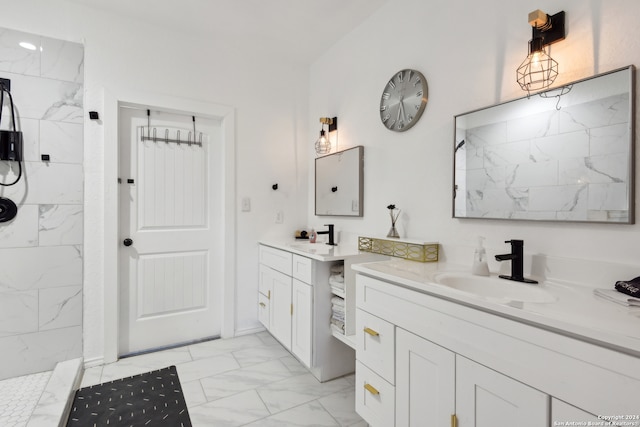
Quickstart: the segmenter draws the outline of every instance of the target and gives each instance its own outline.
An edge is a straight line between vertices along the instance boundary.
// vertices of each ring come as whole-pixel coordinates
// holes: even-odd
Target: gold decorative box
[[[366,237],[358,236],[358,249],[362,251],[380,254],[421,262],[438,262],[439,243],[422,243],[405,241]]]

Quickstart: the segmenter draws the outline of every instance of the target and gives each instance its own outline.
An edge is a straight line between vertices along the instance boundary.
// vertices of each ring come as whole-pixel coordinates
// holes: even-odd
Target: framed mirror
[[[363,213],[362,205],[363,193],[363,166],[364,146],[355,147],[321,157],[315,159],[315,216],[352,216],[361,217]]]
[[[635,67],[629,66],[537,94],[455,116],[453,217],[458,218],[476,218],[617,223],[634,223],[634,125]]]

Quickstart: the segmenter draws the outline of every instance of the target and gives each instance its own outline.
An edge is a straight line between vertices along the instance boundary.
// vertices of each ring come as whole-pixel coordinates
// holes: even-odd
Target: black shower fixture
[[[2,120],[2,106],[4,106],[4,97],[5,91],[9,96],[11,110],[12,126],[13,130],[0,130],[0,160],[13,161],[18,162],[22,161],[22,145],[23,139],[22,132],[17,130],[15,119],[15,110],[12,97],[7,85],[11,86],[9,80],[8,84],[6,79],[0,80],[0,88],[1,92],[0,97],[0,125]]]
[[[0,79],[0,125],[2,120],[2,110],[4,105],[5,91],[9,96],[11,111],[11,126],[13,130],[0,130],[0,161],[16,162],[18,167],[18,173],[17,177],[13,182],[9,183],[0,182],[0,186],[6,187],[14,185],[18,183],[22,176],[22,165],[23,133],[16,128],[15,109],[10,89],[10,81],[7,79]],[[7,222],[13,220],[17,214],[17,205],[11,200],[0,196],[0,223]]]

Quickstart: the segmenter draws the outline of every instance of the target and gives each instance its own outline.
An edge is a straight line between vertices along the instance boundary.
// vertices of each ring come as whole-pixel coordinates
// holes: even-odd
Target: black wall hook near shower
[[[277,184],[273,184],[272,187],[273,190],[277,190],[278,188],[278,184],[276,183]]]

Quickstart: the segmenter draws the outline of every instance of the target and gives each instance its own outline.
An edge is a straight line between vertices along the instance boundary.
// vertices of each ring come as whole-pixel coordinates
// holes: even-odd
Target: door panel
[[[396,360],[396,427],[433,427],[446,426],[455,412],[455,354],[448,350],[418,336],[397,327]]]
[[[547,427],[549,418],[549,396],[535,389],[463,357],[456,355],[456,407],[459,426],[488,427],[512,427],[516,425],[523,427]]]
[[[129,237],[133,243],[129,246],[120,245],[120,307],[119,354],[126,354],[218,336],[221,328],[222,310],[221,297],[225,274],[222,270],[223,202],[223,157],[220,124],[211,120],[196,118],[197,132],[203,132],[202,144],[166,142],[170,139],[192,139],[193,124],[191,116],[157,112],[152,114],[151,127],[158,129],[156,140],[143,140],[142,136],[148,136],[146,110],[121,107],[119,136],[120,150],[120,242]]]

